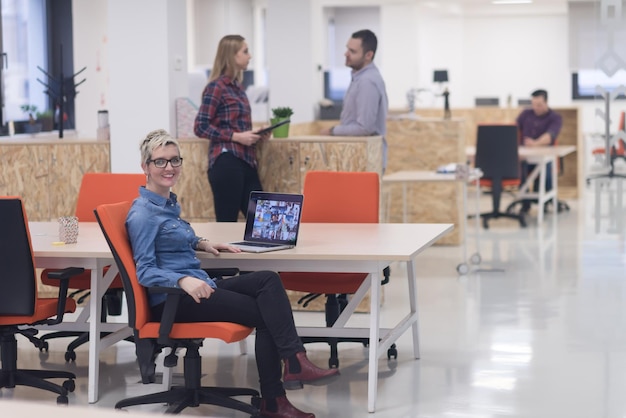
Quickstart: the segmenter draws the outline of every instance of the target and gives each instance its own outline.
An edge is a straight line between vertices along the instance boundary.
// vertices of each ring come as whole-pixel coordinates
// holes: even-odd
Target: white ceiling
[[[501,14],[526,14],[567,13],[567,8],[568,0],[535,0],[530,4],[511,4],[499,5],[493,4],[491,0],[417,0],[416,3],[425,8],[435,11],[447,14],[461,14],[465,15],[482,14],[496,15]],[[584,0],[572,0],[575,1],[586,1]]]

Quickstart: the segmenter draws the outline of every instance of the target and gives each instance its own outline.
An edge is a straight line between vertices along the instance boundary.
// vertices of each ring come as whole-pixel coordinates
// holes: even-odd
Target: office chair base
[[[528,212],[523,210],[523,204],[526,202],[530,204],[538,204],[538,199],[519,199],[521,200],[516,200],[512,202],[508,205],[506,209],[506,213],[515,213],[514,209],[517,205],[521,206],[518,213],[523,213]],[[557,213],[571,210],[569,206],[566,202],[561,200],[557,200]],[[545,214],[548,212],[548,206],[552,204],[552,200],[545,203],[543,209]]]
[[[249,414],[252,416],[258,416],[259,412],[258,408],[253,405],[260,396],[258,392],[254,389],[234,387],[233,388],[213,387],[208,387],[190,388],[177,386],[166,391],[125,399],[116,403],[115,408],[120,409],[130,406],[149,404],[164,403],[168,405],[166,413],[173,414],[177,414],[189,407],[197,407],[203,404],[220,406],[241,411]],[[251,403],[247,403],[232,398],[236,396],[251,396]]]
[[[176,414],[188,407],[197,407],[202,404],[209,404],[237,410],[248,413],[252,416],[258,416],[259,410],[253,404],[254,400],[260,396],[259,392],[253,389],[236,387],[204,387],[200,385],[202,375],[201,368],[201,359],[199,355],[199,349],[201,342],[188,341],[182,345],[186,347],[186,353],[184,357],[184,386],[175,386],[166,391],[134,397],[122,400],[116,403],[115,408],[119,409],[130,406],[146,404],[164,403],[168,405],[166,413]],[[153,372],[152,363],[160,350],[153,340],[139,339],[137,355],[142,373],[142,381],[146,382],[143,374]],[[253,399],[249,404],[233,398],[237,396],[249,396]],[[176,353],[176,347],[171,352]]]
[[[492,212],[490,213],[485,213],[479,214],[482,220],[483,228],[485,229],[489,229],[488,221],[491,219],[506,218],[518,220],[520,224],[520,227],[526,227],[527,223],[524,214],[517,214],[502,212]]]
[[[0,349],[2,364],[2,369],[0,369],[0,388],[13,388],[17,386],[27,386],[46,390],[58,394],[57,401],[58,404],[68,404],[68,393],[75,391],[75,374],[65,371],[43,370],[17,369],[17,342],[14,335],[4,335],[1,342]],[[57,379],[55,378],[66,379],[61,385],[51,382],[45,379]]]

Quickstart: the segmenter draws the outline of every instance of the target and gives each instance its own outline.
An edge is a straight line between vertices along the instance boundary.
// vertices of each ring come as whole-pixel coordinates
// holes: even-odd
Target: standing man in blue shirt
[[[535,90],[531,95],[531,108],[523,110],[516,121],[520,131],[521,145],[529,147],[544,146],[554,146],[558,136],[562,127],[562,116],[548,107],[548,95],[547,90]],[[523,161],[521,168],[521,180],[523,184],[526,180],[526,178],[535,167]],[[547,168],[545,190],[549,192],[552,188],[552,168],[550,163]],[[525,200],[522,205],[522,212],[528,212],[530,208],[530,200]],[[538,178],[534,183],[534,190],[538,190],[539,186]]]
[[[339,124],[329,129],[323,129],[320,133],[324,135],[351,136],[368,136],[379,135],[383,136],[383,171],[386,167],[387,157],[387,144],[385,139],[388,102],[385,84],[379,71],[373,62],[377,47],[377,36],[371,31],[366,29],[353,33],[348,41],[345,54],[346,60],[346,66],[352,68],[352,79],[345,96]]]

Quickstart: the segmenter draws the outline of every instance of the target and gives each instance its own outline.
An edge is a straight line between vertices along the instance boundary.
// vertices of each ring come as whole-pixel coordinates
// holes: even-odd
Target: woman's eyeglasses
[[[169,162],[172,167],[178,167],[182,166],[183,161],[183,157],[175,157],[171,159],[166,159],[162,158],[152,159],[148,160],[148,164],[153,163],[155,167],[160,168],[165,168]]]

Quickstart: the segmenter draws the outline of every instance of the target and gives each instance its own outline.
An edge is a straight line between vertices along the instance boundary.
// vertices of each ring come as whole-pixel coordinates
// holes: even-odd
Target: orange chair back
[[[303,193],[304,199],[302,214],[302,222],[317,223],[379,223],[379,198],[380,184],[378,174],[373,172],[347,172],[311,171],[306,174]],[[368,274],[356,273],[280,272],[281,279],[286,289],[305,292],[318,293],[355,293]]]
[[[306,174],[303,191],[304,197],[302,216],[302,222],[317,223],[379,223],[379,198],[380,184],[378,174],[373,172],[347,172],[311,171]]]
[[[82,180],[78,196],[75,214],[81,222],[95,222],[94,209],[101,204],[113,203],[132,200],[139,196],[139,187],[145,185],[146,179],[145,174],[127,173],[85,173]]]
[[[95,210],[95,216],[100,224],[118,267],[125,291],[127,295],[128,305],[129,325],[135,329],[141,329],[150,319],[150,309],[146,290],[138,281],[136,273],[132,250],[125,226],[126,218],[132,204],[132,200],[118,203],[98,205]]]

